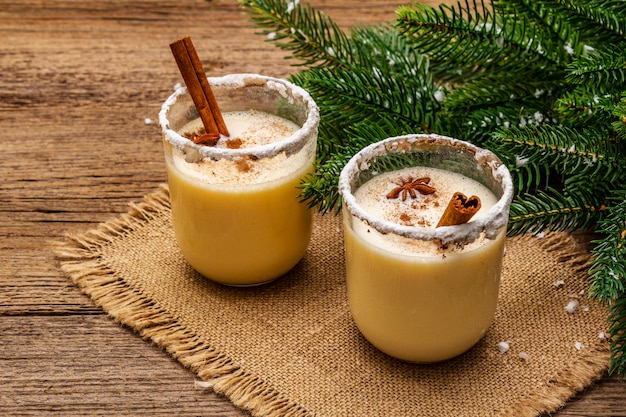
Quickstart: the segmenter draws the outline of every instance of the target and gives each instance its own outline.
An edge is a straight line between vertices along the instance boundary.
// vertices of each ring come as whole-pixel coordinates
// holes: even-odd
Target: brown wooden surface
[[[165,180],[160,133],[156,120],[160,105],[180,78],[168,44],[186,33],[192,37],[209,75],[239,72],[257,72],[282,78],[297,70],[284,60],[284,52],[268,44],[251,28],[235,0],[98,0],[42,0],[0,1],[0,285],[0,416],[57,415],[244,416],[228,400],[194,385],[194,375],[157,348],[111,320],[62,275],[49,242],[61,240],[66,232],[81,232],[126,211],[128,202],[138,202]],[[620,377],[606,377],[571,400],[558,416],[626,416],[626,383]],[[392,20],[395,7],[405,2],[377,0],[318,0],[311,3],[331,16],[342,26]],[[144,123],[150,117],[155,124]]]

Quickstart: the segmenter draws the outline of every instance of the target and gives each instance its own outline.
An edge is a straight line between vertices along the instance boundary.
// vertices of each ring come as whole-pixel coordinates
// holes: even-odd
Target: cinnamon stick
[[[170,47],[184,81],[188,89],[190,95],[197,109],[207,134],[214,135],[221,135],[229,136],[228,130],[224,122],[222,115],[195,48],[189,36],[187,36],[170,44]]]
[[[469,198],[460,192],[456,192],[451,199],[436,227],[456,225],[462,224],[468,222],[479,210],[481,206],[480,198],[476,196],[469,197]]]

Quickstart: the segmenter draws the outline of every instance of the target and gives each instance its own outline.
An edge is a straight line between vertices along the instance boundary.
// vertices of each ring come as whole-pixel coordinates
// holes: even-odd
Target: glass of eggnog
[[[509,171],[493,153],[466,142],[436,135],[408,135],[386,139],[364,148],[351,159],[342,170],[339,181],[344,225],[348,300],[353,319],[363,336],[384,353],[405,361],[424,363],[446,360],[467,351],[481,339],[494,319],[498,295],[507,223],[513,188]],[[438,225],[448,205],[460,197],[460,209],[473,208],[475,212],[469,221],[460,224]]]
[[[301,180],[313,170],[320,110],[306,91],[284,80],[253,74],[234,74],[208,79],[230,134],[209,145],[195,142],[194,138],[203,135],[203,125],[186,87],[179,88],[163,104],[159,117],[162,130],[174,233],[183,256],[194,269],[211,280],[232,286],[252,286],[272,281],[292,269],[304,255],[310,240],[312,225],[312,210],[299,200]]]

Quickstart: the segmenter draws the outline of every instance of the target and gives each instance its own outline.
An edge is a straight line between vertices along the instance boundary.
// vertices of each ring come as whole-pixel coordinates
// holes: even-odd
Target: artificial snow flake
[[[579,303],[577,300],[570,300],[568,304],[565,306],[565,310],[570,314],[574,314],[577,311]]]
[[[205,389],[209,389],[213,387],[214,384],[211,382],[206,381],[194,380],[194,386],[197,388]]]
[[[503,354],[507,352],[510,348],[510,343],[506,341],[502,341],[498,343],[498,349],[501,354]]]
[[[444,101],[445,97],[445,95],[443,91],[439,89],[438,90],[434,92],[434,96],[435,100],[439,103],[441,103]]]
[[[530,159],[526,157],[516,156],[516,167],[522,167],[526,165],[529,160]]]
[[[617,280],[621,280],[621,279],[620,275],[616,274],[615,272],[611,270],[611,271],[608,272],[608,275]]]
[[[289,13],[291,13],[296,7],[299,3],[299,0],[292,0],[294,1],[290,1],[287,5],[287,9],[286,12]]]

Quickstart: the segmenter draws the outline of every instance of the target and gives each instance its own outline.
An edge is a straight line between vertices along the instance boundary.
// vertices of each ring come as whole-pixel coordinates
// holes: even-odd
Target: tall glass
[[[231,138],[221,138],[226,144],[232,138],[237,146],[207,146],[196,144],[187,137],[186,126],[197,121],[198,114],[186,88],[180,88],[163,103],[160,114],[175,236],[183,255],[192,267],[208,278],[227,285],[242,286],[258,285],[276,279],[294,267],[303,256],[309,243],[312,225],[311,209],[298,200],[300,180],[312,171],[316,148],[319,113],[317,106],[306,91],[284,80],[253,74],[233,74],[209,80],[227,124],[231,113],[233,122],[250,125],[247,129],[270,129],[270,122],[253,120],[247,115],[240,120],[234,115],[249,111],[279,116],[281,122],[295,124],[295,130],[283,137],[280,133],[258,133],[263,142],[250,147],[240,146],[230,126]],[[267,139],[263,135],[277,135]]]
[[[365,148],[351,159],[340,175],[339,188],[343,201],[348,296],[351,313],[357,326],[366,339],[383,352],[406,361],[425,363],[445,360],[465,352],[483,336],[493,320],[497,303],[507,221],[513,190],[509,171],[494,154],[463,141],[435,135],[410,135],[383,140]],[[482,204],[480,211],[466,224],[437,227],[437,221],[455,192],[461,192],[469,198],[478,195]]]

